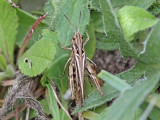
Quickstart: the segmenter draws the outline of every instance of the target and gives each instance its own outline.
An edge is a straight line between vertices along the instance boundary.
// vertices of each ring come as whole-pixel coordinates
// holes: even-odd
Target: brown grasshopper
[[[81,13],[80,14],[79,21],[78,32],[76,32],[72,24],[66,16],[65,16],[67,20],[68,20],[71,25],[73,29],[75,34],[74,35],[72,39],[72,47],[70,48],[65,47],[61,45],[60,46],[64,49],[73,51],[72,52],[70,56],[70,57],[66,63],[64,69],[66,68],[68,63],[70,62],[69,69],[69,81],[71,93],[72,94],[71,97],[73,99],[75,99],[76,105],[81,107],[84,101],[84,76],[85,68],[88,71],[90,79],[92,80],[99,92],[102,96],[104,95],[98,82],[97,81],[96,75],[94,73],[90,65],[87,60],[88,60],[93,63],[87,56],[86,58],[86,54],[84,48],[84,47],[87,43],[89,40],[89,36],[87,32],[87,38],[85,42],[83,41],[83,37],[79,32],[80,23]]]

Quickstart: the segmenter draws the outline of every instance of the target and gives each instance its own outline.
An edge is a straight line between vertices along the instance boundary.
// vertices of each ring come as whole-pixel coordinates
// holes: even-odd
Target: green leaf
[[[11,0],[15,3],[18,3],[20,1],[18,0]]]
[[[107,108],[99,114],[96,118],[95,120],[102,120],[105,116],[105,115],[107,112],[108,108]]]
[[[118,77],[124,80],[128,83],[133,86],[136,82],[138,79],[144,79],[145,77],[146,71],[151,68],[149,68],[149,67],[142,63],[138,62],[132,69],[128,70],[117,75]]]
[[[98,32],[103,33],[104,32],[104,28],[102,20],[102,14],[100,12],[94,11],[92,12],[91,13],[91,21],[93,24],[95,31]]]
[[[61,48],[59,44],[59,41],[57,32],[54,32],[48,29],[44,29],[43,28],[42,33],[43,38],[51,41],[55,44],[56,48],[56,53],[55,58],[57,58],[62,55],[68,53],[68,51]]]
[[[155,101],[155,106],[159,108],[160,108],[160,95],[158,94],[152,94],[154,95],[149,95],[146,101],[149,103],[149,101],[150,103],[153,98]]]
[[[103,93],[104,91],[104,96],[101,96],[97,90],[96,88],[91,94],[90,94],[88,98],[86,98],[82,107],[81,108],[79,107],[75,108],[75,111],[74,109],[73,114],[79,112],[85,111],[89,109],[94,108],[103,104],[107,101],[109,101],[116,97],[119,93],[119,91],[110,86],[106,83],[105,83],[102,88]]]
[[[141,60],[148,65],[159,70],[160,68],[160,55],[159,53],[160,49],[159,45],[160,47],[160,41],[158,40],[160,37],[160,21],[158,21],[158,22],[152,30],[148,35],[147,38],[144,43],[144,50],[140,53],[142,53],[140,57]]]
[[[140,120],[138,119],[142,112],[142,110],[141,109],[137,109],[133,117],[128,119],[131,120]],[[108,108],[107,108],[97,116],[96,119],[93,120],[103,120],[104,119],[106,114],[108,110]]]
[[[90,4],[90,8],[95,10],[100,11],[100,7],[99,0],[88,0]]]
[[[51,29],[53,29],[54,25],[53,27],[55,19],[55,17],[56,13],[57,15],[57,8],[58,10],[57,5],[59,1],[60,0],[49,0],[45,3],[44,10],[46,12],[48,12],[48,14],[45,19],[45,20]]]
[[[53,61],[51,65],[45,72],[41,80],[42,85],[45,86],[46,83],[48,83],[48,80],[53,80],[56,85],[57,85],[60,90],[60,92],[64,94],[66,91],[68,87],[68,78],[67,73],[66,71],[65,76],[62,77],[64,71],[64,67],[66,62],[68,58],[68,55],[67,54],[63,54],[57,58]]]
[[[42,39],[38,41],[26,52],[25,53],[19,60],[19,68],[23,74],[33,77],[31,76],[35,76],[41,74],[48,66],[52,61],[56,52],[56,49],[54,44],[50,40],[44,39]]]
[[[160,12],[160,2],[159,1],[155,2],[149,9],[148,7],[148,10],[152,15],[158,15]]]
[[[91,93],[92,93],[95,88],[96,87],[91,85],[93,84],[91,84],[89,78],[87,77],[85,77],[85,81],[84,90],[85,94],[84,92],[85,96],[89,96],[90,94]]]
[[[121,52],[124,57],[129,57],[138,58],[138,52],[133,48],[132,44],[128,43],[124,38],[122,31],[118,22],[118,20],[115,10],[113,8],[113,4],[112,6],[111,0],[99,0],[100,2],[101,9],[102,13],[103,21],[105,32],[105,33],[110,41],[114,41],[119,43],[120,48]]]
[[[22,44],[30,29],[34,23],[37,19],[37,18],[26,12],[20,9],[17,9],[17,14],[19,18],[18,34],[16,39],[16,43],[20,48]],[[42,29],[46,27],[46,23],[45,25],[42,21],[36,29],[33,35],[30,40],[29,45],[30,46],[34,44],[36,40],[37,41],[39,39],[41,32]]]
[[[58,36],[61,44],[66,46],[71,45],[71,41],[73,36],[74,36],[74,30],[73,30],[71,25],[70,24],[64,16],[65,15],[67,16],[70,21],[73,25],[76,32],[78,29],[79,19],[80,13],[81,11],[80,28],[80,32],[82,35],[85,31],[86,24],[87,25],[89,22],[90,15],[89,12],[88,5],[86,1],[87,0],[64,0],[66,1],[62,1],[60,6],[59,7],[59,11],[56,16],[55,26],[55,30],[58,32]]]
[[[101,105],[110,100],[116,97],[119,93],[120,92],[112,87],[113,86],[108,85],[108,83],[107,84],[106,82],[102,88],[103,91],[105,95],[102,97],[101,97],[96,89],[88,96],[89,97],[85,99],[84,104],[81,108],[76,108],[74,112],[75,113],[80,111],[84,111],[89,109],[94,108]],[[117,75],[119,77],[124,80],[126,80],[126,82],[133,86],[136,82],[138,79],[143,78],[143,77],[148,69],[149,68],[145,65],[141,63],[137,63],[133,68],[129,70]]]
[[[115,20],[117,19],[116,16],[115,17],[113,13],[114,11],[112,7],[112,3],[111,5],[110,0],[99,0],[100,2],[101,9],[102,11],[102,18],[104,27],[104,31],[106,35],[108,38],[109,39],[113,41],[119,39],[123,39],[123,38],[120,28],[119,24],[115,22],[119,22]]]
[[[117,119],[124,120],[128,120],[128,119],[133,117],[136,110],[143,101],[148,93],[155,87],[159,80],[160,76],[160,74],[156,72],[154,74],[146,80],[144,81],[138,82],[133,88],[126,91],[122,94],[120,95],[118,99],[116,99],[114,103],[112,105],[108,110],[104,118],[102,119],[109,120],[119,120]],[[116,113],[116,117],[115,115]]]
[[[117,0],[111,0],[114,6],[114,7],[119,8],[126,6],[134,6],[146,9],[150,7],[156,0],[119,0],[121,1]]]
[[[96,33],[96,40],[97,38],[96,44],[96,48],[104,50],[114,50],[119,48],[119,46],[118,42],[114,41],[110,39],[108,39],[108,35],[107,37],[104,33]]]
[[[158,19],[157,19],[148,12],[145,10],[144,9],[132,6],[126,6],[122,8],[118,11],[118,15],[119,19],[121,25],[127,41],[130,41],[134,39],[134,35],[136,32],[144,30],[150,27],[151,27],[157,23]]]
[[[49,106],[46,99],[44,99],[40,101],[40,105],[41,104],[43,109],[45,113],[49,115],[50,114],[51,114],[49,107]]]
[[[48,105],[52,114],[53,117],[54,115],[54,120],[62,120],[59,118],[61,118],[58,105],[53,92],[52,89],[51,84],[46,84],[48,90],[48,94],[46,96],[46,100],[47,98]]]
[[[100,78],[109,84],[113,87],[121,92],[123,92],[128,89],[131,89],[132,87],[124,81],[121,79],[113,75],[106,71],[102,70],[98,75],[99,79]]]
[[[158,120],[160,117],[160,109],[159,109],[155,107],[151,112],[149,118],[152,120]]]
[[[4,71],[5,69],[6,71],[7,64],[5,59],[3,55],[1,53],[0,56],[0,70]]]
[[[0,0],[0,48],[1,48],[4,55],[8,63],[13,64],[13,56],[14,46],[16,39],[18,23],[18,17],[17,17],[15,8],[14,8],[5,0]]]
[[[91,21],[94,27],[95,32],[97,41],[96,42],[96,46],[98,49],[107,50],[113,50],[119,48],[119,46],[118,42],[115,41],[111,39],[108,39],[108,36],[105,35],[104,30],[103,22],[102,18],[102,14],[100,12],[94,11],[92,12],[91,13]]]
[[[98,114],[94,112],[90,111],[85,111],[87,112],[83,112],[82,116],[87,119],[92,120],[97,118]]]
[[[90,23],[88,27],[89,40],[85,47],[85,49],[87,57],[91,59],[94,55],[96,47],[96,40],[95,35],[94,28],[92,23]],[[84,39],[84,41],[85,41],[85,40]]]
[[[0,81],[5,79],[12,78],[14,77],[15,73],[15,72],[14,68],[10,65],[8,65],[6,69],[6,71],[2,72],[0,72]]]

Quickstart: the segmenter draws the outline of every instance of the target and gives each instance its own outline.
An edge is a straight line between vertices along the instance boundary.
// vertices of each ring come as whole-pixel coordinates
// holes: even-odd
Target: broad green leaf
[[[0,81],[5,79],[12,78],[14,77],[15,73],[15,72],[14,68],[10,65],[9,64],[4,72],[0,72]]]
[[[52,114],[54,120],[69,120],[69,119],[65,112],[63,111],[65,110],[59,109],[59,107],[57,101],[52,90],[51,84],[49,83],[50,84],[46,84],[48,90],[48,94],[47,92],[46,96],[48,104],[49,107]],[[63,100],[62,99],[61,103],[65,108],[66,110],[66,107],[68,103],[69,102],[67,102]]]
[[[137,81],[139,79],[145,79],[145,75],[147,70],[150,69],[149,67],[142,63],[138,62],[133,68],[121,73],[117,75],[118,77],[124,80],[128,83],[133,86]]]
[[[59,7],[59,11],[56,16],[55,26],[55,30],[58,32],[58,36],[61,44],[65,46],[71,45],[71,41],[73,36],[74,36],[74,30],[73,30],[71,25],[70,24],[64,16],[65,15],[67,16],[70,21],[73,25],[74,29],[75,28],[76,33],[78,29],[78,28],[80,12],[81,12],[80,27],[79,29],[81,34],[83,34],[85,32],[85,28],[88,23],[89,23],[89,19],[90,17],[88,5],[86,0],[64,0],[66,1],[62,1],[60,6],[57,7]]]
[[[133,117],[131,118],[130,116],[129,120],[140,120],[138,119],[142,112],[142,111],[143,110],[139,109],[137,110],[136,111]],[[93,120],[103,120],[104,119],[106,114],[108,110],[108,108],[107,108],[97,116],[96,119]]]
[[[106,36],[107,34],[108,39],[114,41],[114,40],[119,43],[120,48],[121,52],[124,57],[130,57],[137,58],[138,52],[133,48],[132,44],[128,43],[124,38],[120,25],[119,25],[117,16],[115,10],[113,8],[113,4],[112,6],[111,0],[99,0],[100,2],[101,9],[102,13],[103,21],[105,32]]]
[[[70,119],[66,114],[62,108],[61,107],[60,112],[61,120],[70,120]],[[67,111],[68,109],[68,101],[65,100],[64,101],[62,97],[61,102],[62,104]]]
[[[99,0],[100,2],[100,4],[102,12],[102,18],[104,27],[104,31],[106,35],[108,38],[109,39],[112,41],[119,39],[122,39],[123,41],[123,35],[122,35],[118,21],[116,17],[113,13],[114,11],[112,7],[112,3],[111,5],[110,0]]]
[[[91,21],[93,24],[94,28],[96,32],[104,33],[104,28],[102,18],[102,14],[100,12],[94,11],[92,12],[91,13]]]
[[[5,69],[6,71],[7,64],[5,59],[3,55],[1,53],[0,56],[0,70],[4,71]]]
[[[69,54],[67,54],[68,51],[61,48],[59,44],[59,41],[57,33],[47,29],[44,29],[42,32],[42,34],[43,38],[51,41],[56,45],[56,53],[55,58],[51,65],[45,72],[41,80],[42,85],[44,85],[45,87],[45,85],[50,79],[53,80],[60,90],[60,91],[63,95],[66,91],[68,86],[67,82],[68,84],[67,70],[64,77],[62,77],[64,71],[64,67],[67,60],[69,56]]]
[[[19,68],[24,75],[33,76],[35,76],[41,74],[48,66],[52,61],[56,52],[56,49],[54,44],[50,40],[44,39],[42,39],[38,41],[27,51],[25,53],[19,60]]]
[[[150,114],[149,118],[151,119],[149,120],[158,120],[160,117],[160,109],[159,109],[155,107],[155,109],[154,107]]]
[[[150,114],[154,107],[155,103],[155,99],[152,99],[146,107],[141,115],[140,117],[139,115],[139,120],[146,120]]]
[[[17,9],[17,14],[19,18],[18,34],[16,39],[16,43],[20,48],[22,44],[29,31],[31,27],[37,19],[37,18],[26,12],[20,9]],[[30,43],[29,41],[29,46],[31,46],[33,44],[39,39],[40,35],[42,29],[46,27],[46,23],[45,25],[43,22],[39,24],[39,25],[35,31],[32,37],[31,38]]]
[[[54,117],[54,120],[62,120],[59,118],[61,118],[59,109],[56,99],[52,90],[51,84],[46,84],[48,92],[47,94],[46,92],[46,97],[48,105],[53,117]]]
[[[148,11],[153,15],[158,15],[160,12],[160,2],[158,1],[156,1],[149,9],[148,7]]]
[[[18,3],[20,1],[18,0],[11,0],[15,3]]]
[[[147,9],[157,0],[111,0],[115,8],[120,8],[126,6],[134,6],[146,9]]]
[[[59,41],[57,32],[54,32],[48,29],[44,29],[43,28],[42,33],[43,38],[51,41],[55,44],[56,48],[56,53],[55,58],[59,58],[58,57],[63,55],[69,52],[69,51],[62,49],[59,44]]]
[[[100,8],[99,0],[88,0],[90,4],[90,8],[94,10],[101,11]]]
[[[79,112],[85,111],[89,109],[94,108],[103,104],[106,102],[111,100],[116,97],[119,93],[119,91],[110,86],[106,83],[105,83],[102,88],[103,93],[104,91],[104,96],[101,96],[97,90],[96,88],[91,94],[90,94],[88,98],[86,98],[82,107],[81,108],[79,107],[75,108],[75,111],[74,109],[73,114]]]
[[[96,33],[96,40],[97,38],[96,44],[96,48],[104,50],[114,50],[119,48],[119,46],[118,42],[114,41],[110,39],[108,39],[108,35],[107,37],[104,33]]]
[[[0,47],[8,63],[13,64],[13,56],[14,46],[16,39],[18,23],[18,17],[17,17],[15,8],[14,8],[5,0],[0,0]]]
[[[90,82],[88,77],[85,77],[85,81],[84,90],[85,94],[84,92],[85,96],[89,96],[90,94],[91,93],[92,93],[95,87],[96,86],[92,86],[91,82]],[[87,74],[87,73],[86,72],[86,74]]]
[[[98,115],[97,113],[90,111],[85,111],[87,112],[83,112],[82,115],[84,118],[91,120],[96,119]]]
[[[108,85],[108,83],[105,83],[103,87],[102,88],[103,91],[105,95],[102,97],[101,97],[96,89],[85,99],[84,104],[82,107],[83,108],[76,108],[74,112],[84,111],[89,109],[94,108],[101,105],[110,100],[116,97],[119,93],[120,92],[112,87],[113,86]],[[133,86],[136,82],[139,79],[144,77],[142,76],[144,76],[146,72],[148,67],[145,65],[141,63],[137,63],[136,66],[129,70],[117,75],[119,77],[124,80],[128,83]]]
[[[158,19],[157,19],[144,9],[132,6],[126,6],[122,8],[118,11],[118,15],[119,19],[121,25],[127,41],[130,41],[134,39],[134,34],[138,32],[139,31],[141,31],[153,26],[154,25],[157,23]]]
[[[158,22],[152,30],[148,35],[147,38],[144,43],[144,50],[140,53],[142,53],[140,57],[141,60],[145,63],[154,68],[159,69],[160,69],[160,55],[159,53],[160,49],[159,45],[160,47],[160,42],[159,40],[160,36],[159,32],[160,34],[160,21],[158,21]]]
[[[44,99],[40,101],[40,105],[41,104],[43,109],[45,113],[49,115],[50,113],[51,115],[51,112],[49,108],[49,106],[46,99]]]
[[[45,86],[46,83],[48,83],[48,80],[53,80],[60,90],[60,91],[63,95],[66,91],[68,87],[68,78],[67,74],[68,75],[66,71],[65,76],[62,76],[64,72],[64,67],[66,62],[68,58],[68,55],[67,54],[63,54],[57,58],[53,61],[51,65],[45,72],[41,80],[42,85]]]
[[[85,47],[85,49],[87,57],[91,59],[94,55],[96,47],[96,41],[95,34],[94,30],[93,23],[91,22],[88,27],[89,40]],[[84,39],[84,41],[85,41],[85,40]]]
[[[133,88],[126,91],[122,94],[120,95],[118,99],[116,99],[114,103],[112,105],[108,110],[104,118],[102,119],[109,120],[119,120],[117,119],[124,120],[128,120],[128,119],[133,117],[136,110],[143,101],[148,93],[155,87],[159,80],[160,76],[160,74],[157,72],[155,72],[152,76],[147,79],[148,80],[138,82]],[[116,117],[115,115],[116,113]]]
[[[92,12],[91,13],[91,21],[94,27],[94,29],[96,33],[95,33],[97,41],[96,42],[96,46],[98,49],[109,50],[113,50],[119,48],[119,46],[118,42],[115,41],[111,39],[108,39],[108,36],[105,35],[104,30],[103,22],[102,18],[102,14],[100,12],[94,11]]]
[[[57,13],[57,8],[58,10],[57,5],[59,2],[59,0],[49,0],[45,3],[44,10],[46,12],[48,12],[48,16],[47,14],[45,21],[46,19],[47,23],[52,30],[54,26],[55,17],[57,16],[55,16]]]
[[[155,106],[159,108],[160,108],[160,95],[158,94],[152,94],[154,95],[149,95],[146,101],[149,103],[153,98],[155,101]]]
[[[108,108],[107,108],[97,116],[95,120],[103,120],[101,119],[105,118],[105,114],[107,113]]]
[[[106,71],[102,70],[98,75],[98,77],[105,81],[105,82],[109,84],[113,87],[121,92],[123,92],[128,89],[129,89],[133,88],[127,83],[121,79],[117,77]]]

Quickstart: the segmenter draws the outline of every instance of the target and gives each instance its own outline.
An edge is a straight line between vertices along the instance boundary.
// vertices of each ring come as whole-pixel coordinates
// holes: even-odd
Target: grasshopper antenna
[[[76,32],[75,29],[73,25],[67,17],[68,16],[64,15],[65,17],[72,27],[72,28],[76,34]]]
[[[81,14],[81,10],[80,12],[79,20],[78,29],[78,34],[79,32],[80,26]]]

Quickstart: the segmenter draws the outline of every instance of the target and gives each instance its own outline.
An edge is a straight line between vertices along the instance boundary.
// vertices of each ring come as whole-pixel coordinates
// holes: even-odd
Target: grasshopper
[[[69,69],[69,81],[71,93],[71,97],[74,101],[75,98],[75,101],[76,105],[81,107],[83,105],[84,99],[84,79],[85,69],[87,70],[89,74],[89,78],[92,80],[99,92],[102,96],[104,95],[98,82],[96,76],[93,71],[91,67],[91,64],[86,60],[88,60],[93,63],[87,56],[86,58],[86,54],[84,48],[84,47],[87,43],[89,41],[89,37],[88,33],[86,33],[87,37],[86,41],[84,43],[83,36],[79,33],[80,21],[81,17],[81,13],[80,13],[78,29],[78,31],[76,32],[73,26],[73,25],[66,16],[65,16],[68,21],[71,25],[73,29],[75,34],[74,35],[72,39],[72,47],[70,48],[60,45],[63,49],[70,50],[71,52],[70,58],[68,60],[65,65],[64,69],[66,68],[69,62],[70,62]],[[78,118],[81,120],[83,120],[79,118],[81,117]]]

